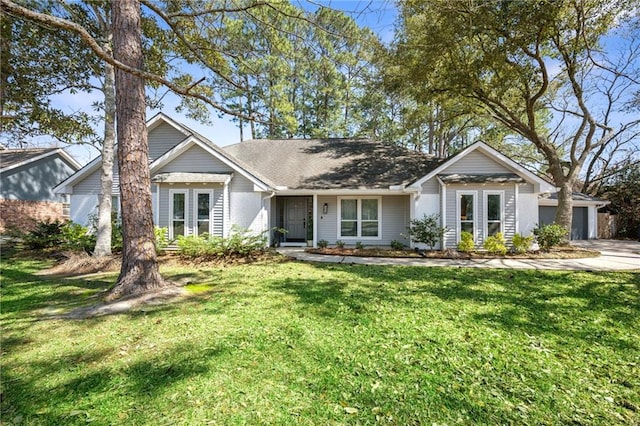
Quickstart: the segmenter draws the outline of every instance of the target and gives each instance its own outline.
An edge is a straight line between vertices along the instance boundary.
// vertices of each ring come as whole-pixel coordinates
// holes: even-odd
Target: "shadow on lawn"
[[[44,278],[31,273],[14,269],[10,266],[3,268],[3,290],[2,311],[4,316],[11,316],[18,313],[22,314],[45,308],[55,309],[59,308],[64,309],[86,303],[88,298],[98,296],[112,284],[110,280],[104,279],[89,280],[79,279],[58,279]],[[48,291],[40,291],[40,284],[46,285]],[[76,300],[71,296],[76,295]]]
[[[11,422],[16,416],[26,423],[43,424],[68,424],[83,423],[92,416],[101,416],[104,421],[115,413],[103,413],[99,407],[103,405],[125,412],[132,409],[134,401],[137,407],[154,407],[167,388],[181,381],[206,373],[210,368],[211,359],[224,354],[224,348],[211,348],[204,353],[196,350],[190,345],[178,345],[155,356],[123,363],[115,361],[105,367],[107,357],[116,360],[130,354],[119,354],[113,351],[80,351],[68,353],[63,356],[29,363],[29,365],[10,365],[4,369],[3,378],[5,392],[2,408],[3,419]],[[79,413],[86,413],[86,418],[76,418]],[[23,374],[26,367],[30,373]],[[96,368],[96,363],[102,367]]]
[[[639,273],[621,274],[631,277],[620,282],[611,282],[611,273],[552,272],[521,270],[504,270],[386,267],[366,265],[333,265],[315,264],[314,268],[344,272],[357,276],[358,280],[349,281],[289,280],[278,281],[276,287],[287,293],[295,295],[301,303],[315,305],[323,315],[336,315],[336,306],[346,305],[358,312],[366,312],[369,303],[376,300],[403,301],[408,304],[424,302],[424,297],[434,297],[447,302],[464,302],[475,319],[489,325],[529,333],[548,334],[616,347],[623,350],[639,350],[637,342],[617,337],[613,332],[620,328],[633,329],[640,316],[637,303],[640,298]]]

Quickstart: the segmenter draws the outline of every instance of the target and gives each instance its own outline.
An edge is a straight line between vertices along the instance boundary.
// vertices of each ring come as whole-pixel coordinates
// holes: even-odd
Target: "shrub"
[[[402,250],[406,247],[405,246],[402,242],[395,240],[394,240],[390,242],[390,247],[394,250]]]
[[[178,248],[178,252],[181,256],[190,257],[208,256],[211,250],[211,243],[209,240],[208,235],[188,235],[190,236],[179,235],[176,240],[176,243]]]
[[[533,233],[542,251],[547,251],[554,247],[555,247],[566,241],[566,239],[569,234],[569,230],[556,223],[545,225],[540,225],[533,229]]]
[[[492,254],[497,254],[504,255],[507,251],[505,238],[501,232],[497,232],[495,235],[487,237],[483,245],[488,252]]]
[[[362,243],[363,242],[358,241],[357,243],[356,241],[355,248],[359,250],[364,249],[364,247]]]
[[[155,244],[156,251],[161,251],[165,249],[169,245],[168,234],[168,228],[155,226],[154,228]]]
[[[336,243],[336,247],[341,249],[344,248],[345,244],[343,241],[339,240],[337,240]]]
[[[34,250],[38,250],[52,248],[57,248],[61,250],[80,251],[92,252],[95,246],[95,236],[91,235],[86,227],[70,221],[64,222],[57,220],[54,221],[46,220],[44,221],[36,222],[34,229],[23,235],[23,242],[26,248]]]
[[[221,257],[248,257],[264,250],[267,243],[266,233],[256,234],[247,229],[241,228],[234,225],[231,231],[231,235],[227,238],[212,236],[208,234],[185,236],[178,236],[177,240],[178,252],[182,256],[191,258],[200,257],[204,258]]]
[[[233,225],[231,231],[230,238],[222,239],[224,247],[224,255],[233,255],[246,256],[258,252],[264,251],[267,244],[267,238],[266,233],[255,234],[254,232],[248,229]]]
[[[96,243],[96,236],[90,233],[88,228],[76,223],[69,221],[62,226],[61,230],[62,240],[61,247],[67,250],[74,251],[83,251],[87,253],[91,253],[94,251]]]
[[[527,236],[523,236],[517,233],[513,237],[512,242],[514,247],[514,251],[519,254],[525,253],[529,250],[534,239],[534,235]]]
[[[441,227],[438,213],[427,216],[426,213],[422,219],[415,219],[410,222],[410,226],[408,229],[408,235],[411,240],[416,243],[423,243],[427,245],[432,249],[442,238],[447,230],[447,227]]]
[[[318,247],[321,248],[326,248],[328,245],[328,241],[323,239],[317,242]]]
[[[458,251],[466,253],[472,253],[475,249],[475,245],[473,236],[470,232],[462,231],[460,235],[460,241],[457,247]]]
[[[45,220],[43,221],[36,222],[33,229],[23,235],[23,242],[26,248],[34,250],[49,248],[59,246],[62,244],[62,228],[65,223],[58,220],[53,221],[49,220]]]

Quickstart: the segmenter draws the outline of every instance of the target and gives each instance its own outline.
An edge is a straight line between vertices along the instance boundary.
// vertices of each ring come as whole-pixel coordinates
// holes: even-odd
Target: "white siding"
[[[436,193],[437,194],[424,194],[419,197],[417,201],[415,201],[416,205],[415,212],[415,219],[422,219],[425,215],[429,216],[433,214],[437,214],[440,218],[441,214],[441,208],[440,203],[441,195]],[[415,246],[422,249],[428,248],[425,244],[416,244]],[[439,250],[440,246],[439,244],[435,248]]]
[[[476,150],[445,169],[442,173],[445,174],[453,174],[457,173],[464,174],[477,174],[500,173],[508,173],[513,172],[478,150]]]
[[[78,223],[84,226],[87,226],[89,222],[89,216],[93,214],[97,214],[98,200],[98,195],[76,194],[75,193],[70,195],[70,218],[73,222]]]
[[[597,239],[597,210],[595,206],[591,205],[587,207],[588,219],[588,239]]]
[[[539,222],[539,217],[538,198],[537,194],[520,192],[521,187],[520,185],[519,190],[517,203],[518,225],[518,233],[525,236],[532,234],[532,230],[536,227]]]
[[[148,133],[149,149],[149,157],[152,161],[161,156],[172,148],[186,138],[186,135],[167,123],[162,123]]]
[[[440,190],[440,185],[436,178],[432,178],[424,182],[422,186],[422,194],[438,194]]]
[[[268,229],[268,211],[264,206],[263,201],[264,193],[256,192],[235,192],[231,189],[230,194],[230,221],[232,225],[236,225],[242,228],[250,229],[256,233],[260,233]]]

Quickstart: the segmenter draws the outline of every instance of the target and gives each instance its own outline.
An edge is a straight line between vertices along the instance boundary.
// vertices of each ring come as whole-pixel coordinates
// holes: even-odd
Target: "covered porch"
[[[310,195],[296,195],[294,196],[276,196],[273,203],[272,210],[272,223],[278,229],[274,231],[274,240],[275,245],[284,246],[314,246],[314,229],[313,225],[314,209],[314,197]],[[286,230],[286,232],[280,232],[280,230]]]

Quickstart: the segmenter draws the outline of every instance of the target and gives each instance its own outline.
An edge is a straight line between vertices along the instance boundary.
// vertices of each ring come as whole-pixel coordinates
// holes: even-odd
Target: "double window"
[[[213,230],[213,190],[208,189],[200,190],[193,190],[192,196],[194,200],[191,206],[189,203],[189,191],[185,189],[178,189],[174,190],[170,190],[169,209],[169,238],[174,239],[181,235],[190,235],[188,234],[200,235],[206,233],[212,234]],[[192,217],[193,223],[187,218]]]
[[[380,220],[381,214],[381,201],[380,197],[359,197],[355,198],[339,197],[338,202],[339,213],[338,238],[352,238],[375,239],[381,238],[381,224]]]

